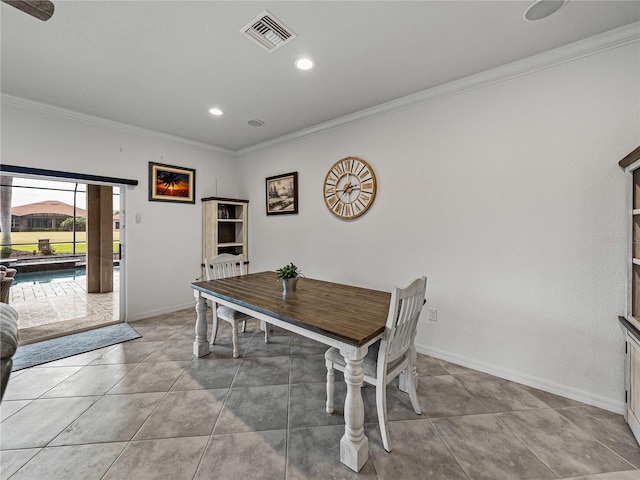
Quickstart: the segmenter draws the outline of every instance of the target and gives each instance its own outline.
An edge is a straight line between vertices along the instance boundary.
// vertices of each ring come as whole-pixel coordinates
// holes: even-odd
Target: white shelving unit
[[[248,252],[248,200],[244,200],[215,197],[202,198],[203,212],[203,236],[202,259],[211,258],[223,253],[229,253],[234,255],[241,254],[246,265],[249,261]]]
[[[640,442],[640,147],[638,147],[618,163],[629,174],[628,207],[630,228],[628,229],[629,241],[629,258],[627,278],[627,305],[624,317],[618,317],[625,333],[625,401],[626,405],[625,418],[637,440]]]

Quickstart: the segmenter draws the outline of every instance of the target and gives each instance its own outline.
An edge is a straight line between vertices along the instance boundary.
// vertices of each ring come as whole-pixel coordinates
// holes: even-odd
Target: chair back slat
[[[423,276],[417,279],[404,289],[396,288],[392,294],[389,313],[379,355],[379,362],[390,363],[406,354],[414,341],[419,317],[425,298],[427,278]]]
[[[245,267],[242,254],[235,255],[227,254],[221,254],[211,259],[205,259],[205,264],[206,280],[214,280],[231,277],[242,275],[246,273]]]

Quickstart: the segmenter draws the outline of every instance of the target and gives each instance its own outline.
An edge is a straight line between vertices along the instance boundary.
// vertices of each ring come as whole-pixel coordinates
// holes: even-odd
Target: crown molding
[[[234,151],[238,156],[254,152],[279,144],[294,141],[372,119],[378,117],[439,100],[445,98],[550,68],[631,44],[640,42],[640,21],[625,26],[507,64],[476,74],[422,91],[344,116],[261,143]]]
[[[6,94],[1,94],[0,99],[0,104],[13,106],[21,108],[35,111],[95,126],[102,127],[134,135],[157,138],[173,142],[214,151],[236,157],[234,151],[201,142],[195,141],[180,137],[122,123],[50,105]]]
[[[41,112],[88,124],[136,135],[157,138],[182,144],[206,149],[235,157],[254,152],[276,145],[294,141],[369,120],[375,118],[436,101],[448,97],[550,68],[631,44],[640,42],[640,21],[560,47],[476,74],[403,97],[307,128],[241,149],[234,151],[208,144],[97,117],[5,94],[0,95],[0,103]]]

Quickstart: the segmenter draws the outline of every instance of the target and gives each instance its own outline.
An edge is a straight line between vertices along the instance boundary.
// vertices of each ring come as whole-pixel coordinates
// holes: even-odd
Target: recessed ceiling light
[[[547,17],[555,13],[566,4],[568,0],[536,0],[526,9],[523,15],[523,19],[526,21],[536,21]]]
[[[209,111],[210,114],[217,116],[219,116],[223,114],[223,111],[217,108],[211,108]]]
[[[297,68],[301,70],[309,70],[313,68],[314,66],[314,61],[309,58],[305,57],[301,57],[301,58],[296,59],[294,63]]]
[[[253,119],[246,122],[251,126],[256,127],[260,127],[264,125],[265,123],[265,122],[259,119]]]

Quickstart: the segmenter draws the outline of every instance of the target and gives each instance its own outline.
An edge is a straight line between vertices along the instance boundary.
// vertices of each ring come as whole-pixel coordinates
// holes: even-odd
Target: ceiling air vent
[[[296,37],[295,33],[288,28],[271,14],[265,10],[253,20],[239,31],[264,48],[269,52],[272,52]]]

